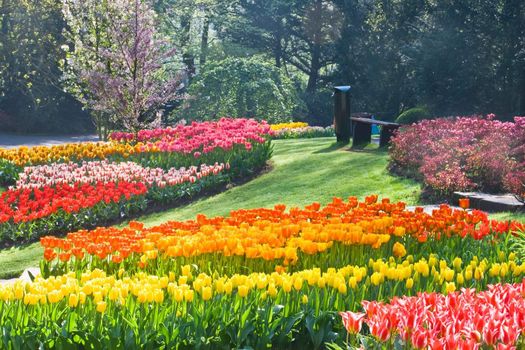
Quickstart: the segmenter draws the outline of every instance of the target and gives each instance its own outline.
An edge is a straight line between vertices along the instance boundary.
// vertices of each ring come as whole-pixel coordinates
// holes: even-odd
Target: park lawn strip
[[[0,273],[0,279],[6,279],[19,277],[25,269],[32,267],[38,267],[39,263],[43,256],[43,249],[39,242],[17,247],[14,247],[0,251],[0,264],[1,268]]]
[[[362,199],[367,195],[376,193],[381,197],[387,197],[394,201],[404,201],[409,205],[417,205],[421,186],[414,181],[392,176],[387,171],[388,155],[386,151],[371,148],[360,151],[350,151],[348,147],[339,147],[334,144],[334,138],[319,138],[317,139],[282,140],[274,141],[274,154],[271,161],[272,170],[249,182],[217,195],[199,200],[188,205],[163,212],[149,215],[137,219],[150,227],[171,220],[182,220],[191,219],[201,212],[209,216],[228,215],[231,210],[264,207],[271,207],[276,204],[283,203],[290,207],[307,205],[316,199],[326,205],[334,196],[346,198],[352,194]],[[38,266],[43,254],[43,250],[38,242],[32,244],[0,251],[0,279],[18,277],[26,268]],[[498,213],[490,216],[499,220],[516,220],[525,222],[525,214]]]
[[[490,218],[493,219],[501,221],[517,221],[525,223],[525,212],[500,212],[498,213],[490,214]]]

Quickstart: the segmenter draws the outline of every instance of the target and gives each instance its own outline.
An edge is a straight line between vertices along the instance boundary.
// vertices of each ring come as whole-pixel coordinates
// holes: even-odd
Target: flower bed
[[[287,123],[271,125],[272,131],[272,138],[277,139],[289,139],[308,138],[327,137],[331,137],[335,136],[335,132],[333,126],[330,126],[325,128],[318,126],[310,126],[306,123],[296,122],[298,123]]]
[[[85,160],[102,160],[107,159],[114,162],[132,161],[146,167],[168,169],[195,166],[203,164],[230,163],[232,177],[244,176],[252,174],[263,166],[271,155],[271,147],[268,141],[270,127],[264,122],[260,123],[250,119],[225,119],[215,122],[193,123],[187,126],[178,126],[174,128],[141,131],[137,134],[113,133],[114,142],[69,144],[54,146],[21,147],[16,149],[0,149],[0,181],[12,185],[16,180],[16,176],[26,166],[73,162],[79,163]],[[13,170],[14,165],[17,169]]]
[[[512,329],[520,329],[521,287],[499,293],[486,294],[478,301],[472,296],[459,303],[463,297],[453,291],[463,288],[494,291],[488,284],[517,283],[524,278],[525,266],[520,254],[512,253],[512,232],[524,228],[519,223],[489,221],[484,212],[456,210],[443,206],[431,214],[407,211],[403,203],[391,203],[371,195],[362,203],[351,197],[346,201],[336,199],[323,208],[318,202],[303,208],[284,208],[239,210],[226,217],[209,218],[201,214],[193,220],[179,222],[175,221],[149,228],[135,221],[125,228],[101,228],[73,233],[64,238],[46,237],[40,241],[46,250],[41,265],[43,275],[32,282],[0,286],[0,324],[3,346],[8,347],[19,338],[31,333],[29,347],[67,345],[99,348],[124,346],[128,347],[295,348],[320,348],[330,342],[344,347],[348,338],[353,347],[369,336],[363,329],[363,336],[347,335],[338,311],[359,311],[364,300],[393,303],[397,309],[386,304],[368,304],[366,320],[360,315],[346,314],[345,323],[350,332],[349,321],[370,323],[371,340],[367,343],[385,341],[380,346],[411,339],[413,334],[404,338],[400,327],[414,327],[425,334],[419,338],[430,339],[433,327],[415,327],[427,321],[413,317],[383,326],[386,321],[407,310],[419,310],[417,293],[439,292],[450,295],[427,294],[426,305],[439,305],[440,324],[450,325],[456,314],[445,310],[458,305],[453,311],[459,313],[462,305],[482,308],[484,298],[492,303],[480,316],[496,311],[497,321]],[[489,316],[475,320],[475,326],[484,329],[493,327]],[[381,317],[372,311],[383,308],[388,317]],[[423,312],[431,319],[434,308]],[[417,297],[391,300],[402,295]],[[372,330],[373,322],[382,324]],[[499,339],[503,331],[493,336]]]
[[[392,169],[397,173],[419,179],[435,194],[440,197],[449,197],[455,191],[480,190],[490,192],[512,191],[519,195],[519,181],[514,180],[524,173],[525,163],[516,154],[525,141],[525,125],[522,118],[516,117],[514,123],[496,121],[491,114],[487,118],[479,116],[444,118],[423,121],[401,129],[393,139],[390,151]]]
[[[413,297],[394,298],[389,304],[365,301],[361,302],[366,313],[342,312],[343,321],[349,333],[355,334],[360,332],[362,323],[366,323],[370,331],[370,336],[365,338],[369,344],[376,343],[382,344],[386,343],[393,348],[396,341],[417,349],[425,348],[432,349],[475,349],[486,346],[501,349],[514,349],[525,345],[522,335],[525,331],[525,282],[515,284],[500,284],[488,286],[488,290],[477,293],[474,289],[464,289],[460,292],[451,292],[446,295],[435,293],[423,293]]]
[[[46,234],[62,233],[85,227],[92,227],[132,216],[145,210],[152,205],[165,205],[225,182],[228,177],[223,172],[227,166],[220,164],[216,165],[167,170],[146,168],[131,162],[118,163],[102,162],[85,162],[80,165],[73,163],[66,163],[32,167],[27,167],[18,180],[16,188],[12,188],[0,195],[0,242],[12,242],[34,238]]]
[[[149,209],[173,204],[183,198],[189,198],[204,191],[213,189],[233,179],[250,176],[265,166],[271,155],[270,128],[266,123],[248,119],[222,119],[216,122],[193,123],[187,126],[182,125],[172,128],[140,131],[137,135],[118,133],[113,134],[115,141],[108,143],[71,144],[49,147],[22,147],[11,150],[0,150],[0,180],[10,182],[13,186],[0,196],[0,243],[13,242],[34,238],[46,234],[61,233],[81,228],[88,228],[124,219]],[[143,186],[140,193],[123,189],[127,184],[131,187]],[[109,195],[110,201],[106,200],[106,192],[119,189],[118,193]]]
[[[308,123],[304,122],[287,122],[289,123],[284,123],[274,124],[270,125],[272,131],[276,131],[284,129],[288,129],[303,128],[308,126]]]
[[[183,168],[178,169],[172,168],[166,171],[160,168],[147,168],[133,162],[127,162],[115,163],[105,160],[77,163],[56,163],[49,165],[26,167],[20,175],[18,180],[14,188],[21,189],[39,188],[49,186],[54,186],[62,184],[73,184],[77,183],[88,184],[116,182],[137,182],[142,183],[150,187],[159,187],[174,186],[188,181],[193,183],[198,179],[205,177],[211,174],[217,175],[230,165],[221,164],[217,164],[210,166],[202,164],[200,168],[193,166],[187,169]]]

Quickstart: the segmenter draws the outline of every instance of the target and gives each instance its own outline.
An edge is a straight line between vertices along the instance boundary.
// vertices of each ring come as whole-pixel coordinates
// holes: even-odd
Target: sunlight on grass
[[[270,207],[282,202],[288,206],[303,206],[315,201],[326,204],[335,196],[346,198],[353,195],[362,198],[375,192],[382,197],[388,197],[395,201],[401,200],[411,204],[417,204],[420,190],[420,185],[412,181],[391,176],[387,170],[388,157],[386,150],[368,149],[360,151],[352,151],[347,147],[334,147],[334,138],[318,138],[320,139],[280,140],[274,142],[273,170],[243,185],[212,197],[199,200],[184,207],[153,214],[144,217],[138,220],[151,226],[170,220],[181,220],[193,218],[196,214],[201,213],[211,216],[228,214],[232,210],[243,208]]]
[[[0,265],[2,268],[0,271],[0,279],[4,279],[18,277],[26,268],[38,266],[43,254],[43,250],[38,242],[33,244],[8,249],[0,251]]]

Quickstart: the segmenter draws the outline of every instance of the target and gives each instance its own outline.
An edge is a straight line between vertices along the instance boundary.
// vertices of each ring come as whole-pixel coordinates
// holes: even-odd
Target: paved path
[[[97,135],[82,135],[72,136],[64,135],[60,136],[56,135],[21,135],[0,133],[0,148],[13,148],[21,146],[53,145],[67,143],[90,142],[94,142],[99,140]]]

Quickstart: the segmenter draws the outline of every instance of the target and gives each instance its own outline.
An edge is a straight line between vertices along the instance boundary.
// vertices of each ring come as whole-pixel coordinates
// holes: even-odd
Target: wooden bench
[[[353,138],[352,147],[365,145],[371,142],[371,133],[372,125],[377,125],[381,126],[380,137],[380,141],[379,146],[384,147],[388,145],[393,134],[401,125],[397,123],[381,121],[363,117],[351,117],[352,130]]]

